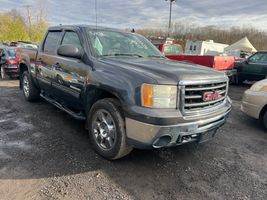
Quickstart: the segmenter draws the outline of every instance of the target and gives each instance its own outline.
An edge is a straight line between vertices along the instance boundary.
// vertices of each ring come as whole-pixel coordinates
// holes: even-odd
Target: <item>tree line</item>
[[[257,50],[267,50],[267,32],[259,30],[255,28],[249,27],[244,27],[234,26],[226,28],[222,28],[217,26],[199,26],[195,24],[189,23],[177,22],[172,25],[172,29],[170,33],[170,37],[174,38],[176,41],[184,47],[187,40],[212,40],[216,42],[227,44],[232,44],[236,42],[244,37],[248,37],[249,40],[252,44]],[[163,27],[162,29],[144,28],[135,31],[149,38],[154,37],[167,37],[168,32],[166,28]]]
[[[24,41],[34,42],[35,43],[39,43],[42,39],[44,34],[47,29],[48,25],[46,17],[46,12],[44,8],[40,5],[38,7],[34,8],[34,12],[33,13],[30,6],[25,6],[25,8],[24,12],[16,10],[16,9],[11,10],[8,12],[0,13],[0,42]]]

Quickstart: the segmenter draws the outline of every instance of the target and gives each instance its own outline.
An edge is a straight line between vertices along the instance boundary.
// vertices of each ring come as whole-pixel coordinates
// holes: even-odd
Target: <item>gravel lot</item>
[[[121,160],[113,162],[104,160],[91,149],[83,123],[75,120],[63,112],[46,102],[30,103],[25,101],[16,81],[0,81],[0,199],[118,199],[191,199],[267,199],[267,132],[263,130],[257,121],[246,116],[240,112],[240,101],[245,87],[232,86],[230,92],[233,102],[233,109],[227,123],[218,133],[215,139],[208,143],[202,145],[190,144],[170,149],[150,150],[135,150],[127,157]]]

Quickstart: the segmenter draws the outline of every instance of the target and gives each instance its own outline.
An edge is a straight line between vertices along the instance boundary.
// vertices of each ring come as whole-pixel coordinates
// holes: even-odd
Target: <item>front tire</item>
[[[1,70],[1,77],[3,80],[7,78],[7,75],[6,75],[4,67],[2,65]]]
[[[115,99],[107,98],[108,99],[103,99],[96,102],[92,107],[89,113],[88,119],[87,121],[89,129],[89,137],[95,151],[102,156],[107,159],[112,160],[118,159],[124,157],[132,151],[132,147],[128,145],[126,140],[125,125],[124,119],[121,111],[119,102]]]
[[[261,120],[263,125],[266,130],[267,128],[267,109],[264,114],[262,116]]]
[[[24,96],[27,101],[34,101],[38,100],[40,96],[40,92],[38,88],[36,87],[31,78],[28,72],[29,71],[25,71],[22,76],[22,88]]]

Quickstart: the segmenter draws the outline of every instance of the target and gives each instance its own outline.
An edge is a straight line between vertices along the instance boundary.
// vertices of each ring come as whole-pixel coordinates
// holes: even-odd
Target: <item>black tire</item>
[[[237,85],[243,85],[244,80],[242,79],[237,79],[236,83],[237,81]]]
[[[262,124],[266,130],[267,128],[267,109],[264,114],[263,113],[261,120]]]
[[[229,78],[229,84],[236,84],[236,77],[233,75],[227,78]]]
[[[119,102],[116,99],[108,98],[107,99],[103,99],[96,102],[92,107],[90,111],[88,116],[87,123],[89,134],[90,140],[92,144],[95,151],[100,155],[105,158],[109,160],[113,160],[121,158],[125,156],[131,152],[133,148],[127,144],[126,138],[125,125],[124,118],[121,111]],[[110,149],[105,149],[99,145],[99,143],[96,138],[95,133],[97,132],[93,127],[95,123],[96,116],[100,111],[105,112],[110,115],[113,121],[112,122],[115,127],[114,136],[115,134],[113,145]],[[96,134],[100,135],[99,133]]]
[[[0,75],[3,80],[7,79],[8,78],[5,72],[5,70],[3,66],[1,67],[0,68]]]
[[[39,100],[40,96],[40,91],[33,82],[28,72],[29,71],[24,71],[23,75],[22,76],[21,85],[22,83],[22,89],[24,96],[26,100],[31,102]],[[26,86],[26,81],[29,84],[27,85]],[[27,86],[27,90],[26,88]]]

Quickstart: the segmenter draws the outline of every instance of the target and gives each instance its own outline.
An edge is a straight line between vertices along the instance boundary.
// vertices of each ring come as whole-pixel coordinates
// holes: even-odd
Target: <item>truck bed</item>
[[[167,57],[172,60],[183,61],[201,65],[212,68],[222,71],[227,70],[231,70],[234,68],[235,58],[232,56],[210,56],[186,55],[164,55]]]

